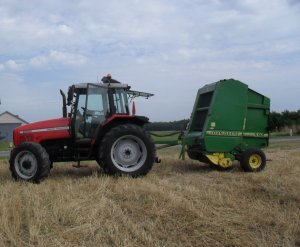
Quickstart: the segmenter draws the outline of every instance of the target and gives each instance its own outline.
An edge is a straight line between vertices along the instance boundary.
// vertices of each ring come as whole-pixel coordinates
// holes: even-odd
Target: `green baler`
[[[244,171],[260,171],[266,166],[266,158],[264,153],[261,149],[268,146],[269,136],[268,123],[270,108],[270,99],[248,88],[246,84],[233,79],[229,79],[206,85],[199,90],[196,99],[189,124],[181,138],[183,159],[186,150],[190,158],[215,165],[224,168],[231,167],[234,160],[239,160]]]

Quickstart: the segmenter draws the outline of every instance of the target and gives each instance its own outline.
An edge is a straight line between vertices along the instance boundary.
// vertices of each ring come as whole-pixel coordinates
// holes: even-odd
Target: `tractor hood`
[[[29,142],[27,141],[38,143],[42,142],[44,140],[62,139],[66,139],[71,138],[71,120],[68,118],[57,118],[59,119],[54,119],[43,121],[41,121],[21,126],[14,129],[14,145],[16,146],[23,142]]]

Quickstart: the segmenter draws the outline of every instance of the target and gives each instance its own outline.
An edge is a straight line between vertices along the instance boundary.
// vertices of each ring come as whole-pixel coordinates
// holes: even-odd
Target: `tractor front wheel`
[[[130,124],[124,124],[113,128],[105,135],[101,143],[98,156],[103,168],[106,173],[114,175],[129,175],[135,177],[145,175],[150,171],[152,167],[155,160],[156,153],[155,152],[155,146],[149,134],[145,130],[140,127],[136,125]]]
[[[38,182],[48,176],[50,169],[51,161],[50,163],[49,157],[45,149],[39,144],[31,142],[24,142],[12,150],[9,163],[10,163],[10,170],[13,178],[17,180],[23,180],[35,182]]]
[[[247,172],[256,172],[260,171],[264,169],[266,165],[266,157],[263,151],[259,149],[247,149],[241,156],[240,163],[243,170]]]

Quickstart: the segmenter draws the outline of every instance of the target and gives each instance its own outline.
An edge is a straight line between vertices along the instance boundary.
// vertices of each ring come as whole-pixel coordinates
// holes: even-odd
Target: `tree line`
[[[300,110],[296,111],[289,111],[287,110],[280,113],[274,111],[270,113],[269,120],[269,127],[270,131],[281,131],[284,127],[291,128],[294,126],[299,126],[300,124]],[[184,119],[182,120],[166,122],[154,122],[150,123],[145,126],[146,130],[153,131],[178,131],[185,130],[187,124],[188,124],[189,120],[188,119]]]
[[[280,113],[276,112],[272,112],[270,113],[269,124],[270,131],[281,131],[283,128],[287,127],[288,128],[293,128],[291,127],[300,125],[300,110],[296,111],[289,111],[287,110]]]

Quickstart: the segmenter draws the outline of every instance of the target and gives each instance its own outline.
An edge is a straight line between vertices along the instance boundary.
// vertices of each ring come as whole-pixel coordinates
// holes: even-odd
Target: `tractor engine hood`
[[[44,140],[65,139],[71,138],[71,122],[70,118],[57,118],[59,119],[54,119],[42,121],[37,122],[21,126],[14,129],[14,145],[17,146],[24,142],[31,142],[40,143]]]

